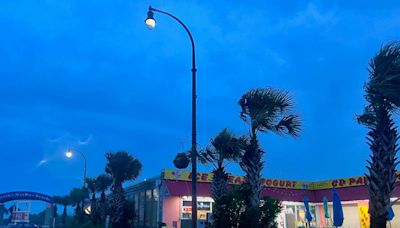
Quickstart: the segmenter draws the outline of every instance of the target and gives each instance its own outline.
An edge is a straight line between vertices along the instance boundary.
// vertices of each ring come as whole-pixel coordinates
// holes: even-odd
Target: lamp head
[[[156,22],[154,18],[154,15],[153,10],[150,5],[149,10],[147,14],[147,17],[145,21],[146,24],[149,29],[154,29],[156,24]]]
[[[66,153],[65,152],[65,156],[68,158],[71,158],[73,155],[73,153],[71,149],[68,149]]]

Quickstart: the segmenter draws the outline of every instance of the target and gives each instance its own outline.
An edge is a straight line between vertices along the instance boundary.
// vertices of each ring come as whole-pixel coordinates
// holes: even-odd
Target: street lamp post
[[[184,23],[175,16],[169,13],[150,7],[149,6],[148,16],[145,21],[146,25],[151,29],[155,28],[156,22],[153,16],[155,11],[169,16],[176,20],[180,24],[181,24],[189,36],[191,42],[192,50],[192,70],[191,68],[192,74],[192,142],[191,153],[192,175],[192,227],[197,228],[197,145],[196,140],[197,142],[196,135],[196,97],[197,99],[196,90],[196,71],[195,50],[195,46],[193,38],[189,30]]]
[[[83,186],[86,187],[86,178],[87,166],[87,162],[85,154],[79,150],[78,150],[74,148],[74,150],[72,150],[70,147],[65,154],[65,155],[67,158],[71,158],[73,155],[74,154],[73,151],[76,151],[80,154],[84,161],[84,169],[83,182]]]

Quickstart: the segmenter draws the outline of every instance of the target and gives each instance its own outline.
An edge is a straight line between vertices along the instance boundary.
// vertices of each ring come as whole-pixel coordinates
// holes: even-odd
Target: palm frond
[[[365,106],[363,114],[359,115],[356,116],[356,119],[359,124],[362,124],[368,127],[372,127],[376,125],[376,115],[374,111],[374,109],[372,105],[368,105],[366,106]]]
[[[242,119],[251,124],[252,133],[259,131],[265,132],[266,131],[272,131],[281,134],[286,132],[287,134],[298,136],[299,135],[301,122],[299,117],[297,114],[293,113],[294,103],[292,98],[288,92],[283,90],[271,88],[266,88],[264,89],[253,89],[243,95],[238,102],[242,109],[240,115]],[[288,124],[293,122],[293,126]],[[281,130],[286,129],[286,131]]]
[[[104,191],[112,185],[113,180],[111,176],[107,174],[102,174],[98,176],[97,176],[95,180],[96,182],[97,191],[101,191],[100,192]]]
[[[211,143],[214,149],[215,149],[214,154],[214,160],[218,159],[223,159],[234,160],[240,155],[243,150],[244,142],[243,143],[244,139],[243,137],[237,137],[227,129],[225,127],[225,129],[212,139],[211,138]]]
[[[112,176],[114,180],[114,183],[121,183],[125,181],[135,180],[139,175],[142,169],[142,165],[139,160],[128,153],[124,151],[118,151],[114,153],[107,153],[106,155],[107,163],[105,169],[106,173]]]
[[[217,160],[216,155],[213,150],[209,147],[208,147],[204,150],[199,151],[198,158],[199,161],[203,164],[207,164],[211,163],[216,160]]]
[[[96,192],[97,187],[96,184],[96,179],[94,178],[86,178],[85,181],[86,185],[87,183],[87,187],[92,193]]]
[[[370,61],[369,68],[370,78],[369,76],[369,81],[366,86],[367,94],[367,100],[372,101],[377,98],[379,98],[387,102],[391,107],[393,109],[400,107],[400,42],[393,42],[384,46],[374,58]]]
[[[288,116],[284,116],[279,122],[280,123],[276,124],[273,130],[275,132],[280,135],[284,135],[285,134],[290,135],[294,137],[299,137],[302,129],[301,128],[301,121],[298,115],[288,115]]]
[[[267,111],[271,113],[279,112],[283,113],[289,111],[293,108],[294,104],[291,97],[287,91],[271,88],[266,88],[264,89],[253,89],[244,94],[240,99],[238,103],[242,108],[241,114],[245,116],[249,116],[251,117],[260,113],[261,112],[265,112]]]
[[[212,164],[216,168],[221,168],[226,166],[226,161],[238,161],[244,152],[247,140],[247,137],[242,136],[240,137],[236,136],[227,129],[223,129],[220,133],[210,140],[211,144],[204,150],[199,153],[199,160],[204,164]]]

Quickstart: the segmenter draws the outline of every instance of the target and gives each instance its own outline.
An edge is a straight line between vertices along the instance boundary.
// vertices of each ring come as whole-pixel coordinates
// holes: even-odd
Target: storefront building
[[[329,227],[332,223],[332,207],[331,203],[332,197],[332,188],[336,188],[341,198],[344,216],[344,223],[342,227],[349,228],[365,228],[369,227],[367,179],[363,176],[347,178],[316,182],[309,182],[266,178],[262,180],[263,189],[262,196],[268,196],[282,201],[282,211],[278,217],[279,228],[296,228],[305,226],[305,210],[303,201],[306,195],[310,201],[310,208],[313,218],[312,227]],[[136,215],[134,223],[136,227],[156,228],[161,221],[170,227],[181,228],[191,227],[191,172],[179,170],[164,170],[159,177],[153,178],[127,188],[126,191],[127,197],[135,202],[135,209]],[[198,183],[198,219],[201,227],[207,219],[208,214],[212,214],[213,201],[211,197],[211,190],[210,185],[213,175],[212,173],[198,173],[197,177]],[[400,227],[400,204],[395,204],[393,208],[395,216],[391,223],[391,227]],[[229,184],[241,184],[246,180],[241,176],[229,176]],[[323,200],[324,196],[328,198],[329,212],[331,218],[326,219],[324,215]],[[393,194],[395,198],[400,197],[400,189],[396,188]]]

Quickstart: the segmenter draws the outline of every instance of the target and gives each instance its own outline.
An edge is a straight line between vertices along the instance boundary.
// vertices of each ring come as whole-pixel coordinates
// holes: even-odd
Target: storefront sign
[[[207,214],[212,212],[212,208],[211,205],[213,200],[209,197],[205,197],[208,199],[198,200],[197,205],[197,215],[199,220],[206,220],[207,218]],[[183,197],[182,196],[181,207],[181,217],[183,220],[190,219],[191,219],[192,207],[191,205],[192,201],[189,201]]]
[[[295,181],[287,180],[283,180],[267,178],[263,178],[261,181],[262,186],[267,187],[279,188],[290,189],[295,189],[318,190],[336,188],[350,187],[357,186],[362,186],[367,184],[367,180],[366,176],[357,176],[359,177],[344,178],[324,181],[314,182]],[[164,170],[164,180],[191,181],[192,177],[192,173],[188,171],[178,170]],[[197,173],[197,182],[211,182],[213,177],[213,173]],[[229,175],[228,180],[228,184],[241,184],[246,181],[245,177],[241,176],[235,176]],[[400,175],[399,177],[396,182],[400,182]]]
[[[262,185],[265,187],[283,188],[296,189],[310,189],[311,183],[309,182],[282,180],[266,178],[261,180]],[[164,170],[164,178],[165,180],[188,181],[192,181],[192,176],[191,172],[179,170]],[[197,182],[206,182],[210,183],[213,177],[213,173],[197,173]],[[247,180],[242,176],[235,176],[229,175],[228,180],[228,184],[236,184],[238,185],[243,183]]]
[[[311,189],[315,190],[328,189],[335,187],[336,188],[349,187],[358,186],[362,186],[367,184],[367,177],[365,176],[360,176],[358,177],[346,178],[330,180],[326,181],[313,182],[311,188]]]
[[[33,192],[28,192],[23,191],[19,192],[12,192],[4,193],[0,194],[0,203],[4,203],[9,201],[18,200],[38,200],[50,203],[53,203],[53,198],[50,196],[39,193]]]
[[[207,211],[211,210],[211,203],[209,202],[198,202],[198,210],[207,210]]]

